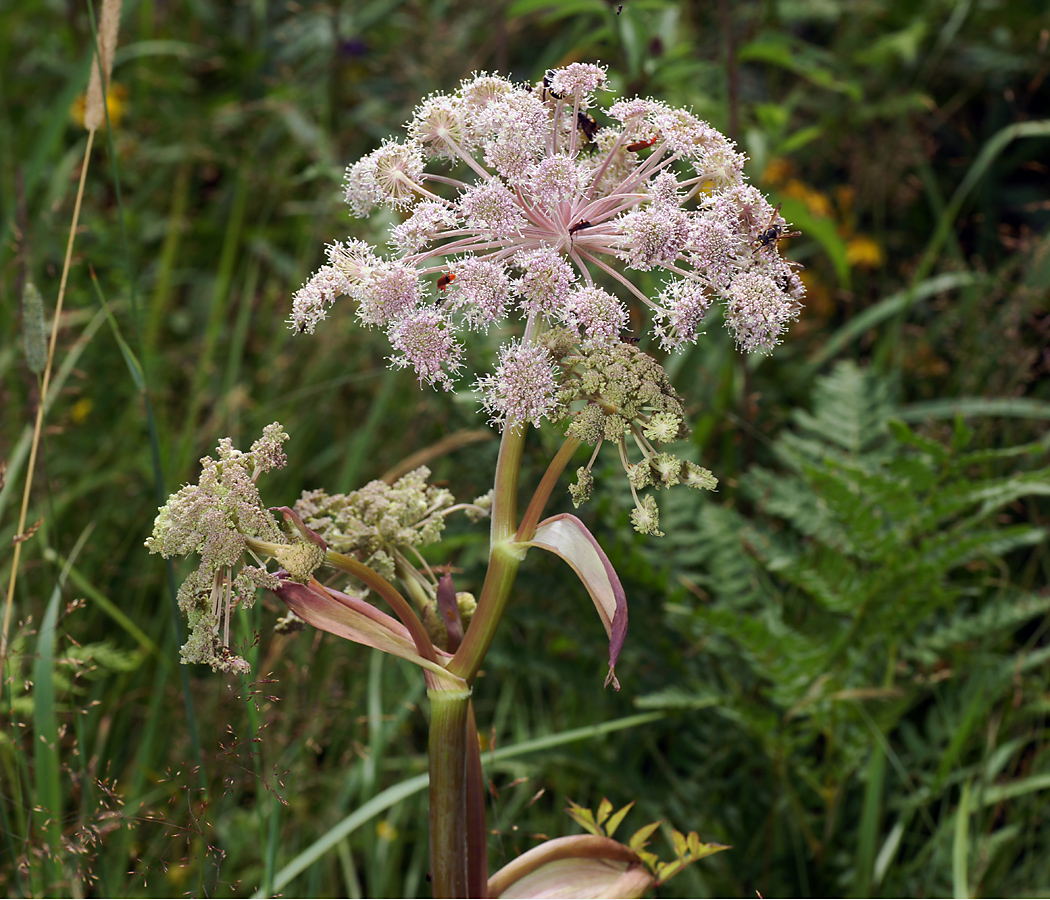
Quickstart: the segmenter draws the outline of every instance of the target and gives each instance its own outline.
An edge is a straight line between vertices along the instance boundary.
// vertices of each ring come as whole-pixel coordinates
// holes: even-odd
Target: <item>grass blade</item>
[[[907,422],[921,422],[930,419],[953,419],[957,414],[964,417],[993,416],[1034,419],[1050,419],[1050,404],[1035,399],[1018,397],[1005,398],[953,397],[914,403],[899,409],[896,413],[897,417]]]
[[[833,334],[807,362],[810,369],[817,369],[833,358],[851,342],[860,338],[864,333],[901,314],[920,301],[953,290],[978,284],[987,279],[983,274],[970,272],[950,272],[933,277],[889,296],[853,317]]]
[[[60,563],[76,586],[105,613],[126,631],[140,646],[143,650],[155,656],[166,670],[170,670],[170,661],[150,637],[144,632],[111,600],[92,584],[90,580],[66,559],[49,547],[44,553],[46,559]]]
[[[968,828],[970,809],[971,781],[967,781],[963,786],[955,819],[952,855],[952,867],[953,893],[956,898],[969,898],[967,869],[968,847]]]
[[[57,585],[48,604],[38,636],[36,656],[33,667],[33,698],[35,795],[34,802],[38,842],[43,842],[48,848],[42,855],[45,893],[49,893],[56,882],[56,863],[61,857],[62,832],[61,823],[62,805],[57,718],[55,714],[55,691],[53,675],[55,640],[60,594]]]
[[[867,897],[871,895],[871,887],[874,870],[876,849],[880,827],[885,776],[886,755],[879,743],[872,747],[872,754],[867,767],[865,791],[861,816],[856,866],[857,878],[854,888],[854,897]]]

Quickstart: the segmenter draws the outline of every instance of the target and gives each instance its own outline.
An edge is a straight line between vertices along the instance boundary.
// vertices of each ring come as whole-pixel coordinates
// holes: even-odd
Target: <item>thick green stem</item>
[[[430,750],[430,838],[433,887],[436,897],[486,897],[487,893],[487,861],[483,780],[476,728],[468,692],[432,689],[428,692],[431,699]],[[472,683],[489,649],[507,603],[524,552],[515,540],[517,496],[525,433],[525,427],[504,431],[495,475],[491,519],[490,554],[488,570],[470,626],[447,671]],[[527,514],[532,529],[555,481],[576,448],[576,442],[568,442],[549,469]]]
[[[512,542],[505,541],[495,546],[490,557],[489,566],[475,613],[462,643],[447,668],[449,672],[464,679],[472,684],[491,644],[508,601],[523,553],[514,546]]]
[[[490,646],[506,605],[523,553],[515,544],[517,494],[525,432],[524,426],[519,429],[505,431],[502,438],[494,485],[492,510],[489,566],[475,612],[464,639],[448,667],[449,671],[472,683]]]
[[[435,897],[484,897],[487,886],[487,859],[484,830],[484,797],[476,728],[469,706],[469,692],[431,689],[430,758],[430,835],[433,886]],[[514,545],[517,494],[525,432],[525,428],[504,431],[495,475],[492,506],[489,568],[471,624],[447,671],[472,682],[490,646],[510,594],[522,554]]]
[[[430,701],[429,763],[430,781],[430,846],[433,895],[440,898],[464,898],[470,896],[468,871],[467,810],[467,724],[469,716],[470,691],[432,689],[427,691]]]
[[[516,528],[516,517],[517,497],[520,475],[520,469],[526,431],[526,426],[522,425],[518,429],[505,431],[502,437],[495,476],[491,517],[491,545],[493,549],[498,542],[511,538]]]

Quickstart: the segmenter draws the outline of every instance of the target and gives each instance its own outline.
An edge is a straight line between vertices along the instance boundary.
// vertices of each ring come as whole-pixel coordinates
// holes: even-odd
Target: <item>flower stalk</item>
[[[409,631],[420,655],[433,662],[437,662],[434,647],[423,625],[411,605],[392,584],[353,557],[330,550],[325,555],[325,562],[347,573],[364,582],[391,606],[402,623]]]
[[[430,726],[428,747],[430,779],[430,830],[431,874],[434,893],[436,897],[464,898],[469,896],[467,825],[467,769],[467,724],[473,717],[469,715],[470,689],[453,690],[429,688],[427,693],[430,704]],[[478,740],[474,731],[473,740]]]
[[[522,428],[505,430],[502,437],[494,482],[491,519],[489,564],[475,614],[461,644],[449,666],[450,671],[472,684],[494,638],[525,551],[515,545],[517,495],[526,429]]]

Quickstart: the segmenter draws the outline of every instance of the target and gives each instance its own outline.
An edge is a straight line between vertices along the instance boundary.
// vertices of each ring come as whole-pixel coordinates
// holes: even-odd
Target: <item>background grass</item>
[[[425,703],[415,670],[320,634],[274,635],[275,602],[239,615],[254,674],[240,681],[178,666],[169,572],[142,548],[163,492],[196,478],[197,460],[227,434],[243,447],[276,419],[291,433],[290,464],[263,485],[268,503],[291,503],[305,487],[347,491],[449,435],[480,427],[472,399],[429,392],[385,366],[386,342],[339,314],[313,339],[295,338],[285,324],[292,292],[322,260],[323,243],[350,235],[381,243],[390,219],[348,220],[337,189],[343,166],[397,131],[419,98],[484,68],[527,80],[571,59],[602,59],[619,90],[687,105],[736,138],[751,158],[749,173],[805,234],[788,251],[807,266],[808,309],[772,359],[741,359],[717,320],[695,349],[667,364],[694,417],[693,454],[721,478],[719,494],[665,508],[667,539],[641,541],[626,525],[628,503],[611,470],[585,513],[628,587],[632,621],[617,694],[601,691],[603,636],[585,595],[555,560],[532,559],[477,690],[478,719],[490,751],[549,737],[546,748],[489,760],[492,868],[537,840],[571,831],[564,802],[639,801],[625,828],[659,818],[735,848],[690,868],[662,891],[672,895],[1048,895],[1047,792],[1047,420],[1050,416],[1050,138],[1050,16],[1044,4],[814,0],[735,4],[523,0],[505,5],[411,0],[340,4],[139,0],[125,4],[109,133],[100,134],[91,163],[29,519],[42,525],[22,551],[0,732],[0,889],[9,895],[240,896],[276,888],[300,896],[426,896],[426,797],[404,783],[425,771]],[[86,136],[70,112],[87,83],[91,29],[86,4],[28,0],[0,9],[0,418],[0,538],[14,536],[39,385],[22,356],[20,296],[31,279],[52,311]],[[481,439],[433,460],[435,475],[466,499],[486,491],[496,442]],[[482,574],[484,531],[458,526],[446,545],[468,589]],[[534,482],[557,442],[553,433],[530,439],[524,477]],[[575,730],[628,719],[651,711],[645,724],[569,741]],[[327,834],[331,847],[292,876],[285,866]],[[142,364],[145,395],[129,370],[118,334]]]

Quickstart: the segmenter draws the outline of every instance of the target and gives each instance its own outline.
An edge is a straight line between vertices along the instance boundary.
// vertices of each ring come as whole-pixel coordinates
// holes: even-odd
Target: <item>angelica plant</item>
[[[424,671],[430,703],[431,872],[436,896],[486,896],[489,889],[482,770],[470,694],[529,548],[545,549],[567,561],[590,595],[610,640],[606,685],[620,686],[614,669],[627,632],[627,600],[615,570],[583,522],[567,512],[541,518],[557,483],[582,443],[594,448],[567,493],[577,508],[594,492],[593,464],[602,445],[614,446],[635,500],[631,520],[637,532],[660,536],[656,491],[681,485],[705,492],[718,484],[711,471],[675,455],[670,446],[689,434],[684,403],[658,361],[622,338],[631,305],[646,311],[662,351],[675,353],[698,339],[710,306],[722,303],[724,322],[746,352],[771,352],[799,311],[804,289],[793,265],[781,258],[777,244],[788,223],[743,176],[744,158],[727,138],[689,112],[649,99],[618,100],[597,120],[596,97],[609,86],[600,65],[573,63],[528,86],[483,73],[466,80],[454,94],[433,94],[417,108],[403,140],[390,140],[346,170],[346,200],[355,216],[386,205],[400,217],[385,252],[356,239],[332,242],[324,265],[293,297],[289,324],[299,333],[312,333],[337,303],[345,302],[363,325],[387,333],[393,366],[412,369],[421,385],[454,391],[464,371],[483,371],[470,384],[491,424],[503,434],[491,493],[463,505],[417,470],[392,485],[377,481],[345,496],[310,490],[291,508],[267,509],[255,487],[259,475],[283,462],[284,431],[276,424],[244,455],[222,441],[218,460],[204,460],[200,485],[182,488],[161,511],[148,547],[167,556],[197,551],[202,561],[179,595],[193,630],[183,658],[239,673],[248,665],[230,649],[229,613],[262,586],[277,595],[302,622],[415,662]],[[640,892],[710,851],[693,836],[676,848],[678,863],[658,868],[644,846],[646,828],[627,846],[613,841],[612,830],[541,845],[493,878],[493,889],[549,890],[548,864],[571,857],[576,864],[550,870],[567,896],[610,890]],[[456,591],[450,573],[428,565],[418,548],[439,541],[446,516],[458,512],[491,519],[488,568],[478,597]],[[516,509],[522,453],[529,426],[560,429],[565,438],[521,516]],[[468,357],[474,333],[495,329],[505,337],[491,369]],[[644,272],[658,272],[661,287],[652,296],[639,285]]]

